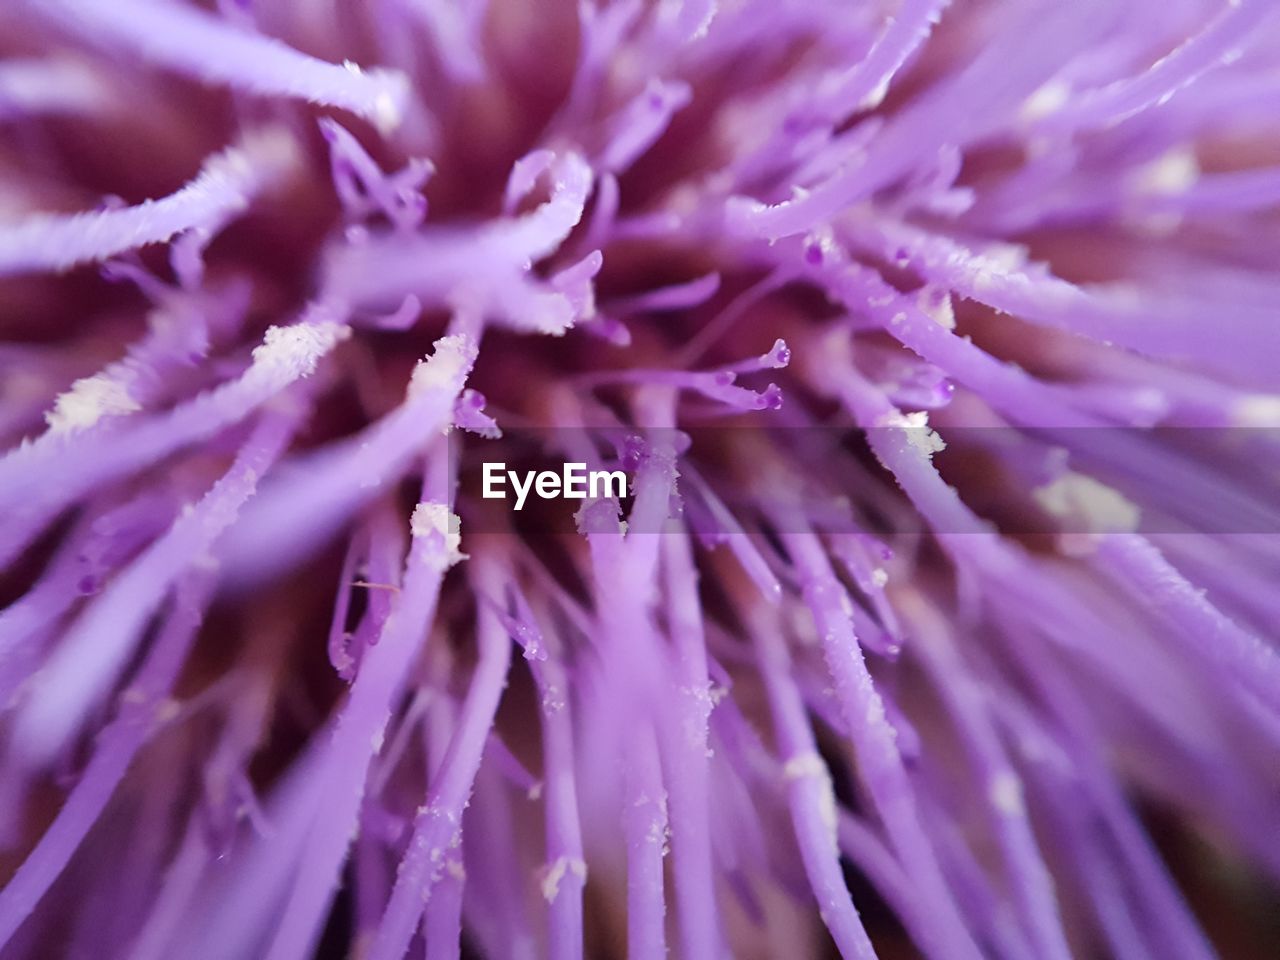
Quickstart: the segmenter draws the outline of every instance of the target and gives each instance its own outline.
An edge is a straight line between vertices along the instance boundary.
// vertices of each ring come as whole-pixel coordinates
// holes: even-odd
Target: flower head
[[[410,0],[325,6],[280,0],[22,0],[0,12],[0,774],[0,951],[6,956],[358,958],[809,957],[1206,957],[1268,934],[1255,909],[1280,882],[1280,515],[1279,131],[1274,110],[1280,18],[1267,0],[798,3],[793,0]],[[481,461],[521,492],[517,508],[479,482]],[[569,477],[611,478],[578,497]]]

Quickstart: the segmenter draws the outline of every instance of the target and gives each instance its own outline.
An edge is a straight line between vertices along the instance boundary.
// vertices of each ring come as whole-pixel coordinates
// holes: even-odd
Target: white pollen
[[[1134,189],[1141,193],[1172,195],[1184,193],[1196,183],[1200,175],[1200,168],[1194,149],[1183,146],[1171,150],[1135,173],[1132,182]]]
[[[411,519],[411,534],[416,538],[440,535],[446,551],[440,559],[440,569],[446,569],[466,557],[460,551],[460,518],[449,510],[446,504],[435,502],[421,502],[416,506]]]
[[[1024,103],[1020,113],[1021,119],[1025,121],[1033,121],[1055,113],[1068,102],[1071,94],[1071,87],[1064,80],[1054,79],[1043,85],[1032,94]]]
[[[896,427],[904,430],[907,434],[907,440],[914,448],[926,457],[946,449],[946,444],[938,434],[929,428],[927,411],[919,411],[905,414],[895,409],[881,419],[879,423],[880,427]]]
[[[1015,775],[1009,772],[1002,772],[994,777],[988,788],[988,795],[992,804],[998,812],[1010,817],[1021,816],[1025,814],[1025,807],[1021,783]]]
[[[566,874],[570,872],[584,881],[587,875],[587,864],[579,858],[573,858],[562,856],[547,867],[541,882],[541,891],[544,897],[549,903],[554,901],[558,894],[560,884]]]
[[[291,379],[310,375],[323,355],[330,351],[337,342],[350,336],[350,329],[344,325],[330,321],[314,323],[301,322],[288,326],[275,326],[268,328],[262,344],[254,349],[252,357],[255,370]]]
[[[1264,428],[1269,429],[1280,428],[1280,394],[1257,394],[1245,396],[1234,405],[1232,418],[1238,426],[1249,428]]]
[[[1063,475],[1033,491],[1033,497],[1037,504],[1049,514],[1080,529],[1072,532],[1098,533],[1131,532],[1137,529],[1141,516],[1140,509],[1114,489],[1086,475],[1068,471]]]
[[[783,765],[783,773],[784,779],[791,781],[813,776],[828,778],[828,771],[825,763],[817,753],[810,751],[793,756]]]
[[[53,433],[62,434],[90,428],[105,416],[118,416],[140,409],[139,404],[132,398],[124,385],[102,374],[75,381],[70,390],[58,396],[53,409],[46,414],[45,419]]]
[[[459,334],[441,338],[435,342],[432,356],[418,363],[412,375],[409,391],[412,397],[427,391],[443,389],[457,389],[461,378],[474,358],[474,347],[467,336]]]
[[[926,287],[920,290],[917,299],[917,304],[920,310],[945,329],[954,330],[956,323],[952,301],[950,294]]]

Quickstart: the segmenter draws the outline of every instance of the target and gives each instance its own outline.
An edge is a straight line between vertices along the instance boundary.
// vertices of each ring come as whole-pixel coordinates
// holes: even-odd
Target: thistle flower
[[[1280,577],[1277,85],[1280,18],[1267,0],[800,3],[796,0],[383,0],[361,4],[170,0],[21,0],[0,11],[0,515],[0,954],[6,957],[525,958],[1026,958],[1259,956],[1276,941],[1274,898],[1280,874]],[[625,472],[628,490],[526,515],[480,494],[475,464],[523,458]]]

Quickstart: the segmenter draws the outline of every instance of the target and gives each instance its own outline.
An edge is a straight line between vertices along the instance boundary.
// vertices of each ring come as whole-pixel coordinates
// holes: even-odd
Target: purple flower
[[[1280,15],[1269,0],[1078,1],[384,0],[345,4],[234,0],[19,0],[0,11],[0,956],[131,958],[584,958],[1199,958],[1262,955],[1274,942],[1280,866],[1280,155]],[[624,476],[627,490],[571,498],[570,469]],[[480,465],[495,464],[524,490],[518,504],[481,490]]]

